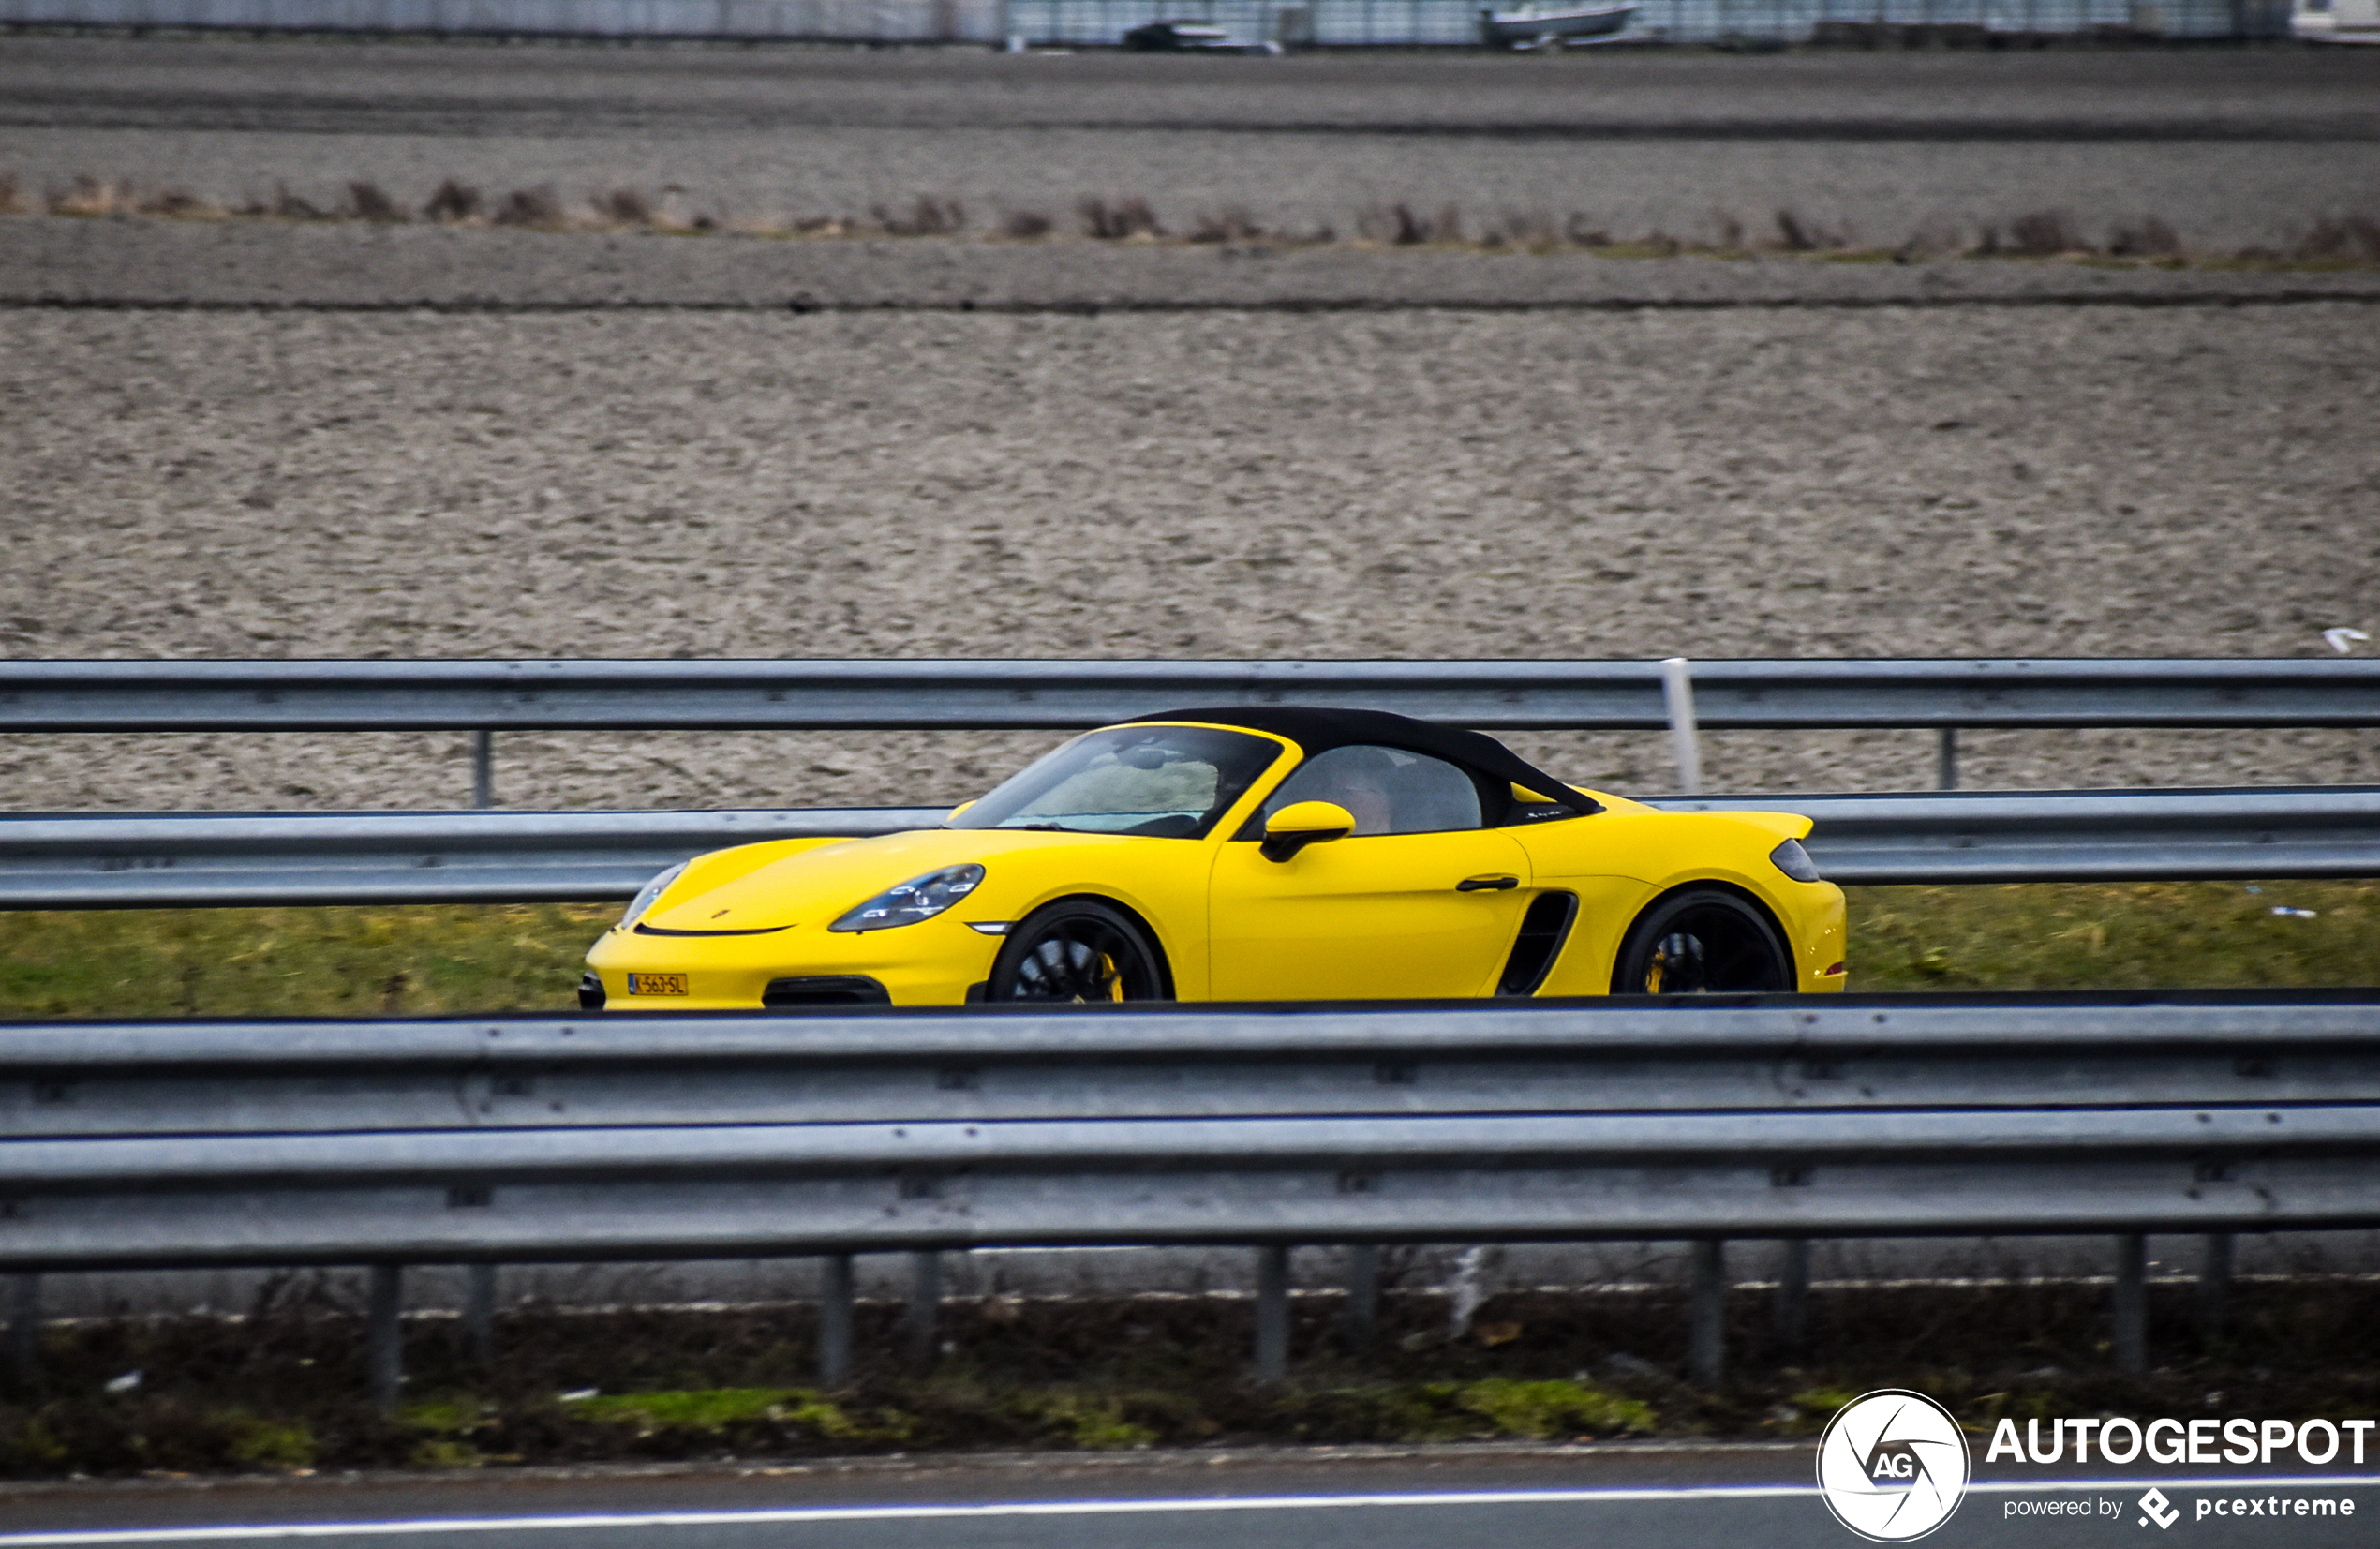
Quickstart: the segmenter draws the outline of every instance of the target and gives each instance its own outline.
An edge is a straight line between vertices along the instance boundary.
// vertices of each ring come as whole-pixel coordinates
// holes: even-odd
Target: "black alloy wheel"
[[[1783,942],[1763,913],[1740,895],[1717,887],[1688,887],[1660,900],[1633,924],[1623,943],[1616,961],[1612,988],[1614,994],[1674,994],[1783,992],[1794,989],[1795,977]]]
[[[1170,989],[1159,965],[1158,954],[1143,930],[1123,911],[1094,900],[1062,901],[1034,913],[1011,931],[995,962],[985,999],[987,1004],[1102,1004],[1171,999]]]

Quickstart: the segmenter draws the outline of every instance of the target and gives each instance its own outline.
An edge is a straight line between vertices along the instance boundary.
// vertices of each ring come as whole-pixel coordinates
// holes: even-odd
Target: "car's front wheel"
[[[1631,926],[1617,956],[1612,987],[1614,994],[1670,994],[1779,992],[1793,990],[1796,979],[1783,942],[1763,913],[1741,896],[1720,887],[1686,887],[1660,900]]]
[[[995,961],[985,997],[987,1004],[1048,1003],[1106,1003],[1171,999],[1156,949],[1138,922],[1120,909],[1093,899],[1061,901],[1034,913],[1011,931]]]

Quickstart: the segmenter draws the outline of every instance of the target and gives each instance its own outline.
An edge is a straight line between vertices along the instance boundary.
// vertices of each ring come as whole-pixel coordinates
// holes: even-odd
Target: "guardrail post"
[[[29,1386],[39,1381],[42,1321],[41,1311],[41,1276],[37,1273],[22,1273],[11,1276],[8,1335],[10,1360],[19,1381]]]
[[[1796,1238],[1784,1241],[1774,1310],[1777,1339],[1786,1352],[1798,1352],[1806,1339],[1810,1251],[1808,1240]]]
[[[843,1386],[850,1378],[853,1358],[854,1285],[854,1258],[849,1252],[826,1255],[822,1260],[818,1343],[818,1378],[822,1388],[832,1390]]]
[[[1687,795],[1701,794],[1703,786],[1698,724],[1693,697],[1690,662],[1684,657],[1666,659],[1660,663],[1666,709],[1680,792]]]
[[[936,1353],[936,1330],[941,1292],[941,1256],[937,1250],[920,1250],[911,1253],[911,1284],[907,1311],[906,1329],[913,1361],[921,1366],[931,1363]]]
[[[473,733],[473,792],[472,804],[474,808],[490,808],[494,806],[492,754],[493,730],[481,729]]]
[[[398,1408],[401,1380],[401,1333],[402,1266],[392,1264],[374,1264],[369,1269],[369,1306],[366,1330],[368,1383],[371,1404],[383,1416],[394,1415]]]
[[[2139,1374],[2146,1367],[2145,1306],[2146,1235],[2130,1233],[2118,1236],[2113,1301],[2112,1356],[2117,1371],[2126,1374]]]
[[[464,1324],[472,1359],[482,1366],[491,1366],[494,1361],[494,1331],[498,1265],[474,1263],[467,1266],[467,1277]]]
[[[1714,1390],[1720,1381],[1723,1366],[1723,1344],[1726,1282],[1725,1245],[1721,1239],[1697,1240],[1691,1244],[1692,1252],[1688,1350],[1688,1378],[1696,1386]]]
[[[2202,1338],[2210,1342],[2220,1337],[2227,1321],[2234,1257],[2234,1238],[2232,1233],[2210,1233],[2204,1238],[2202,1265],[2197,1283],[2197,1323]]]
[[[1379,1250],[1376,1244],[1357,1244],[1346,1246],[1346,1300],[1342,1318],[1343,1336],[1349,1347],[1357,1348],[1369,1348],[1376,1330],[1379,1284]]]
[[[1266,1244],[1257,1248],[1255,1367],[1257,1378],[1265,1381],[1279,1381],[1287,1377],[1288,1340],[1288,1246],[1278,1244]]]
[[[1937,788],[1945,791],[1958,789],[1958,762],[1957,731],[1956,727],[1946,726],[1940,729],[1938,754]]]

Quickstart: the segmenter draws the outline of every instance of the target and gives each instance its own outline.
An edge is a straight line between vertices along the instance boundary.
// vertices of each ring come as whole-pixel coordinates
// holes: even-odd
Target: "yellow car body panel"
[[[861,839],[774,841],[698,856],[636,920],[608,931],[588,954],[609,1008],[622,1010],[756,1009],[772,980],[853,976],[874,980],[894,1005],[962,1005],[989,981],[1004,938],[976,928],[1011,926],[1057,900],[1093,897],[1137,916],[1160,951],[1173,998],[1184,1001],[1346,1000],[1491,995],[1533,900],[1551,891],[1577,897],[1571,927],[1533,993],[1541,997],[1610,993],[1615,959],[1629,928],[1652,902],[1681,886],[1714,884],[1754,899],[1783,935],[1800,990],[1843,988],[1844,897],[1832,884],[1792,880],[1769,857],[1782,841],[1807,835],[1810,820],[1787,812],[1672,812],[1592,791],[1604,812],[1494,827],[1347,837],[1308,845],[1285,861],[1268,860],[1245,828],[1267,797],[1297,767],[1301,749],[1288,738],[1225,724],[1220,729],[1270,737],[1283,752],[1199,839],[1017,828],[929,829]],[[829,925],[871,897],[938,869],[973,863],[984,869],[973,891],[938,916],[885,929],[836,931]]]
[[[1213,945],[1212,998],[1226,1001],[1465,997],[1488,993],[1508,955],[1527,901],[1528,856],[1509,827],[1351,838],[1310,846],[1284,864],[1267,860],[1251,842],[1216,844],[1209,900],[1209,935]],[[1511,888],[1455,891],[1462,881],[1512,877]]]

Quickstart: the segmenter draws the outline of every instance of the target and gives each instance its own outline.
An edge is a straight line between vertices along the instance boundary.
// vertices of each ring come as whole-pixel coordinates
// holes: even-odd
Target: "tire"
[[[1797,987],[1792,961],[1778,931],[1761,910],[1736,893],[1716,886],[1687,887],[1662,898],[1637,919],[1625,937],[1615,961],[1612,989],[1614,994],[1660,994],[1789,992]]]
[[[1059,901],[1034,913],[1011,931],[994,963],[984,1004],[1107,1004],[1118,1002],[1171,1000],[1170,985],[1155,947],[1141,926],[1123,911],[1093,899]]]

